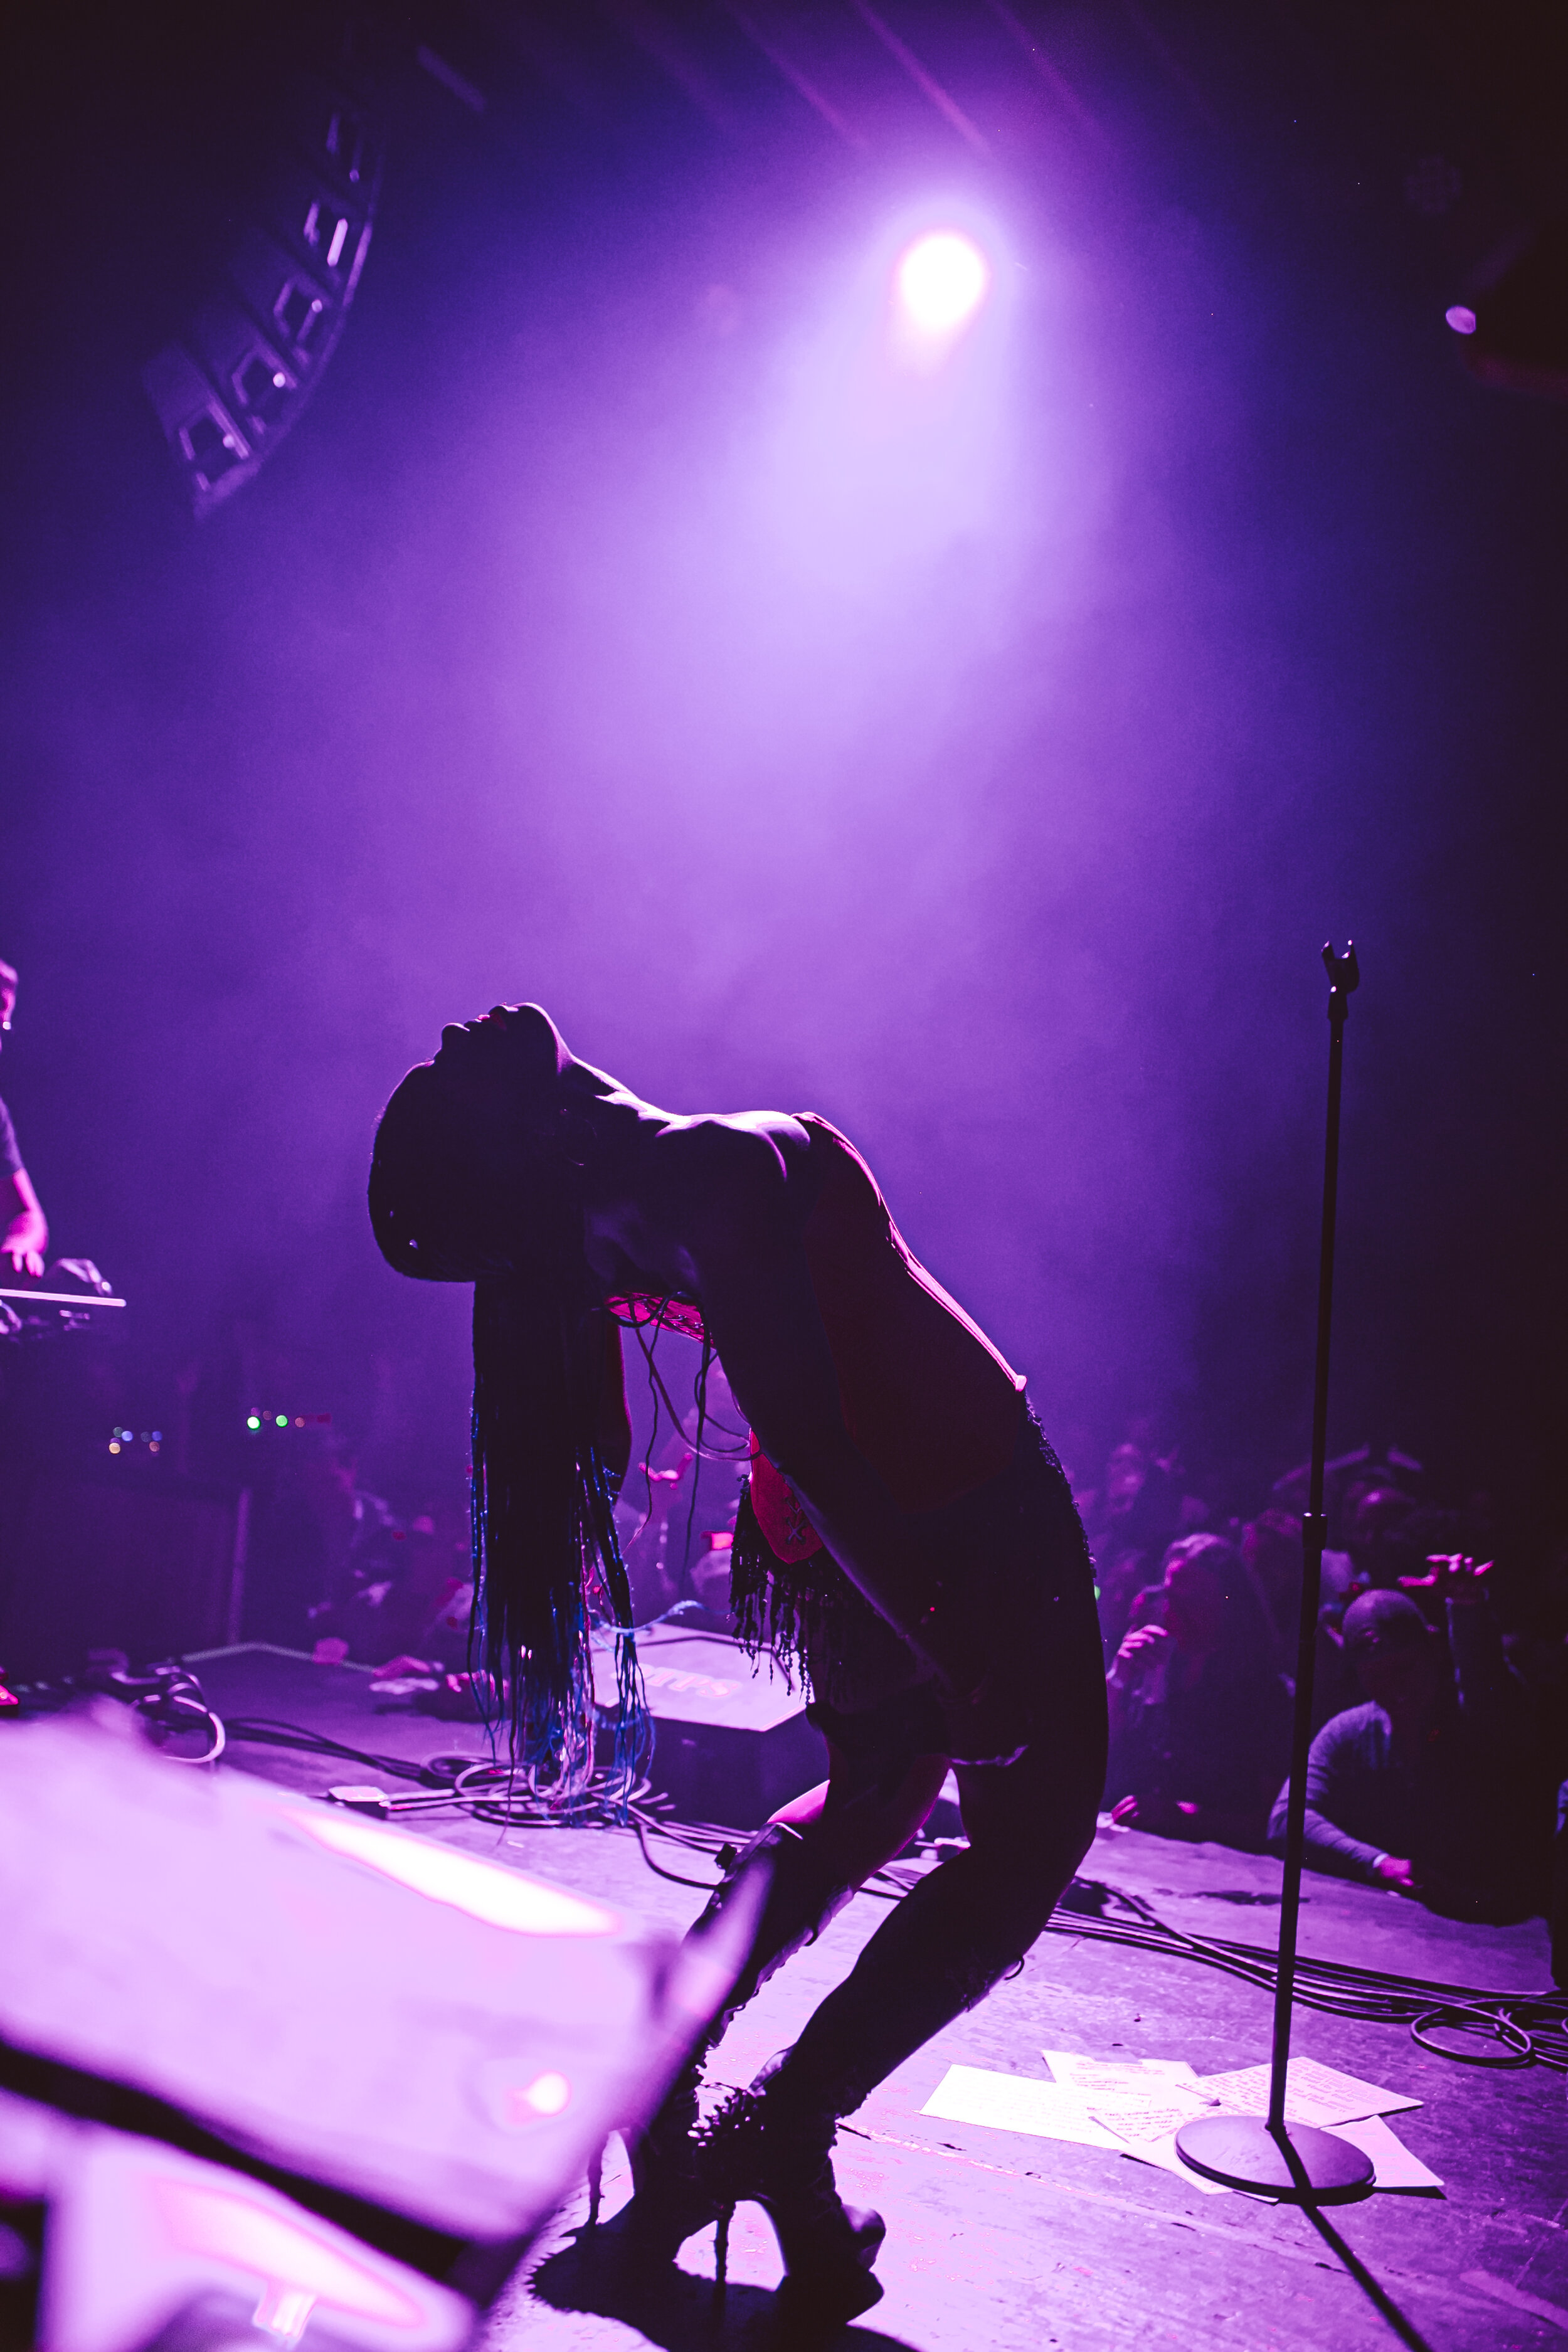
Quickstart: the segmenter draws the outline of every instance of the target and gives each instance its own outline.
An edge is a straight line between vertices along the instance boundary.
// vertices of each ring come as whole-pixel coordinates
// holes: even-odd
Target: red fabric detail
[[[810,1523],[791,1484],[761,1450],[754,1431],[751,1434],[752,1503],[761,1530],[777,1557],[789,1564],[802,1561],[824,1549],[822,1538]]]
[[[692,1302],[677,1298],[655,1299],[642,1295],[612,1297],[605,1301],[607,1310],[616,1321],[632,1328],[654,1325],[676,1331],[700,1343],[706,1337],[700,1309]]]
[[[858,1448],[881,1475],[900,1508],[931,1509],[977,1486],[1007,1466],[1016,1444],[1025,1381],[910,1251],[892,1221],[869,1169],[851,1144],[825,1120],[807,1114],[815,1150],[829,1154],[826,1178],[804,1234],[809,1271],[837,1374],[845,1422]]]

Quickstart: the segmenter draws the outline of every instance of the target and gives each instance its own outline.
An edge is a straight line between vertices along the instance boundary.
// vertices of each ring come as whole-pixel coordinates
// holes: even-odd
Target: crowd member
[[[1378,1483],[1358,1495],[1348,1515],[1346,1547],[1352,1565],[1354,1590],[1395,1589],[1404,1576],[1418,1572],[1425,1555],[1407,1540],[1405,1531],[1417,1507],[1413,1497],[1392,1484]]]
[[[1535,1906],[1540,1844],[1527,1799],[1530,1726],[1511,1687],[1484,1581],[1491,1567],[1456,1554],[1433,1559],[1434,1585],[1448,1622],[1448,1654],[1409,1594],[1375,1586],[1351,1601],[1342,1626],[1345,1654],[1357,1672],[1367,1699],[1328,1721],[1312,1743],[1306,1786],[1306,1858],[1312,1867],[1390,1886],[1450,1916],[1497,1920],[1522,1916]],[[1281,1790],[1269,1822],[1269,1839],[1277,1848],[1284,1840],[1287,1794]]]
[[[1277,1670],[1293,1677],[1297,1655],[1302,1568],[1302,1526],[1299,1517],[1273,1507],[1243,1527],[1238,1548],[1258,1603],[1271,1633]]]
[[[1140,1594],[1108,1678],[1111,1733],[1107,1793],[1113,1821],[1158,1834],[1260,1848],[1270,1800],[1289,1753],[1289,1693],[1275,1663],[1275,1639],[1237,1549],[1215,1535],[1199,1534],[1180,1539],[1167,1549],[1161,1583]]]
[[[15,1277],[26,1274],[37,1279],[44,1275],[49,1227],[21,1157],[12,1120],[4,1102],[0,1100],[0,1216],[5,1218],[5,1230],[0,1241],[0,1269]],[[9,964],[0,961],[0,1038],[10,1033],[16,1000],[19,975]]]
[[[1564,1587],[1568,1560],[1563,1560],[1545,1591],[1537,1591],[1526,1620],[1503,1637],[1510,1678],[1525,1708],[1533,1751],[1529,1796],[1542,1816],[1542,1827],[1552,1842],[1547,1900],[1552,1979],[1559,1987],[1568,1987],[1568,1592]]]
[[[1096,1583],[1104,1656],[1111,1659],[1128,1625],[1134,1600],[1149,1580],[1150,1570],[1179,1531],[1183,1497],[1171,1470],[1131,1437],[1110,1450],[1100,1491],[1085,1496],[1085,1523],[1096,1564]]]
[[[1373,1468],[1350,1485],[1341,1500],[1340,1514],[1346,1549],[1335,1559],[1332,1577],[1327,1554],[1313,1690],[1313,1732],[1359,1703],[1361,1686],[1354,1663],[1345,1650],[1342,1629],[1346,1610],[1358,1595],[1373,1590],[1395,1590],[1417,1581],[1429,1546],[1412,1540],[1411,1529],[1419,1516],[1413,1497],[1397,1486],[1386,1473]]]

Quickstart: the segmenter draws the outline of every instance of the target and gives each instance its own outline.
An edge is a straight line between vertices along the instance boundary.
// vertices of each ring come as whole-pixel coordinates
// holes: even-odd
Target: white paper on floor
[[[1076,2093],[1093,2117],[1126,2143],[1157,2141],[1215,2104],[1194,2090],[1194,2073],[1189,2063],[1178,2060],[1100,2060],[1047,2049],[1043,2053],[1055,2081]]]
[[[1420,2106],[1422,2101],[1374,2085],[1305,2057],[1292,2056],[1288,2063],[1286,2120],[1325,2127],[1373,2115],[1381,2115]],[[1263,2116],[1268,2112],[1270,2070],[1267,2063],[1197,2079],[1197,2089],[1229,2113]]]
[[[1187,2061],[1173,2059],[1100,2059],[1046,2049],[1051,2081],[952,2064],[921,2112],[929,2116],[1100,2147],[1166,2169],[1203,2194],[1230,2193],[1184,2166],[1174,2146],[1175,2133],[1186,2120],[1212,2113],[1266,2114],[1269,2071],[1267,2063],[1200,2078]],[[1395,2135],[1382,2116],[1422,2103],[1304,2058],[1291,2058],[1288,2081],[1287,2118],[1337,2130],[1373,2158],[1379,2190],[1440,2189],[1444,2184]]]
[[[1443,2180],[1407,2148],[1380,2115],[1344,2120],[1333,2126],[1337,2135],[1352,2142],[1372,2158],[1374,2166],[1374,2187],[1379,2190],[1405,2190],[1443,2188]]]
[[[1115,2135],[1124,2155],[1169,2171],[1203,2194],[1229,2193],[1221,2183],[1210,2181],[1185,2166],[1173,2145],[1181,2125],[1215,2109],[1215,2100],[1200,2090],[1189,2062],[1172,2059],[1101,2060],[1047,2048],[1043,2053],[1057,2083],[1073,2088],[1094,2120]]]
[[[953,2063],[921,2111],[926,2116],[1022,2132],[1121,2152],[1121,2144],[1110,2131],[1090,2118],[1079,2097],[1066,2087],[1045,2079],[1026,2077]]]
[[[1174,2152],[1173,2134],[1133,2146],[1091,2115],[1081,2093],[1064,2082],[1026,2077],[962,2065],[952,2065],[921,2111],[925,2116],[1014,2131],[1097,2147],[1149,2162],[1177,2173],[1186,2185],[1205,2194],[1229,2194],[1220,2184],[1208,2182],[1184,2167]],[[1169,2073],[1148,2076],[1151,2084],[1170,2083]],[[1163,2062],[1191,2075],[1184,2062]]]

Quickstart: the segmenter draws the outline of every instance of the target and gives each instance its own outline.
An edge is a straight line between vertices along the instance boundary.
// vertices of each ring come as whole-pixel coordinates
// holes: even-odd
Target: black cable
[[[1568,2073],[1568,1992],[1527,1995],[1390,1975],[1348,1964],[1300,1958],[1294,1996],[1304,2008],[1369,2021],[1405,2024],[1424,2048],[1460,2063],[1526,2064],[1533,2060]],[[1226,1939],[1194,1935],[1167,1927],[1142,1898],[1101,1883],[1077,1881],[1048,1923],[1048,1930],[1197,1960],[1272,1992],[1278,1957],[1271,1950]],[[1464,2013],[1452,2020],[1458,2030],[1488,2034],[1503,2044],[1507,2055],[1496,2057],[1450,2050],[1426,2036],[1456,2010]],[[1115,1902],[1133,1916],[1126,1921],[1102,1916],[1106,1901]]]
[[[734,1857],[736,1832],[731,1825],[677,1821],[669,1813],[670,1800],[654,1792],[646,1779],[626,1790],[618,1776],[608,1770],[597,1772],[572,1805],[554,1804],[530,1788],[524,1776],[505,1763],[451,1753],[421,1763],[355,1748],[309,1728],[269,1718],[231,1718],[226,1726],[231,1741],[288,1748],[342,1759],[394,1779],[423,1784],[416,1790],[387,1795],[381,1809],[392,1820],[455,1806],[474,1820],[500,1827],[532,1829],[588,1828],[632,1831],[649,1870],[673,1883],[710,1893]],[[648,1850],[653,1836],[718,1864],[721,1877],[700,1881],[662,1867]],[[921,1874],[899,1872],[890,1864],[863,1890],[890,1900],[900,1900]]]
[[[392,1819],[456,1806],[472,1819],[504,1828],[630,1830],[650,1871],[668,1882],[709,1893],[721,1879],[699,1880],[663,1867],[650,1853],[649,1839],[659,1839],[725,1869],[735,1855],[735,1832],[729,1825],[678,1821],[645,1779],[628,1790],[613,1771],[597,1771],[572,1804],[552,1803],[508,1764],[449,1753],[419,1764],[353,1748],[308,1728],[267,1718],[231,1718],[226,1725],[230,1740],[287,1747],[344,1759],[419,1788],[386,1798],[384,1809]],[[1303,1956],[1298,1958],[1295,1998],[1303,2008],[1359,2021],[1406,2025],[1423,2048],[1459,2063],[1518,2066],[1537,2063],[1568,2074],[1568,1991],[1528,1995],[1410,1978]],[[1198,1961],[1272,1993],[1278,1967],[1275,1951],[1235,1940],[1190,1933],[1166,1925],[1142,1896],[1102,1882],[1076,1880],[1047,1924],[1047,1932]],[[899,1901],[927,1874],[918,1864],[891,1863],[867,1879],[860,1891],[881,1900]],[[1497,2042],[1496,2053],[1453,2050],[1428,2037],[1445,2027]]]

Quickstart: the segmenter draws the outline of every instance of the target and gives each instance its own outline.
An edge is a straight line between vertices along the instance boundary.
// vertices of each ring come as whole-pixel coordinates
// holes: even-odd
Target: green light
[[[278,1414],[276,1418],[276,1425],[279,1428],[287,1428],[289,1424],[289,1417],[285,1414]]]
[[[247,1426],[253,1431],[258,1431],[262,1425],[259,1416],[255,1413],[247,1417]]]

